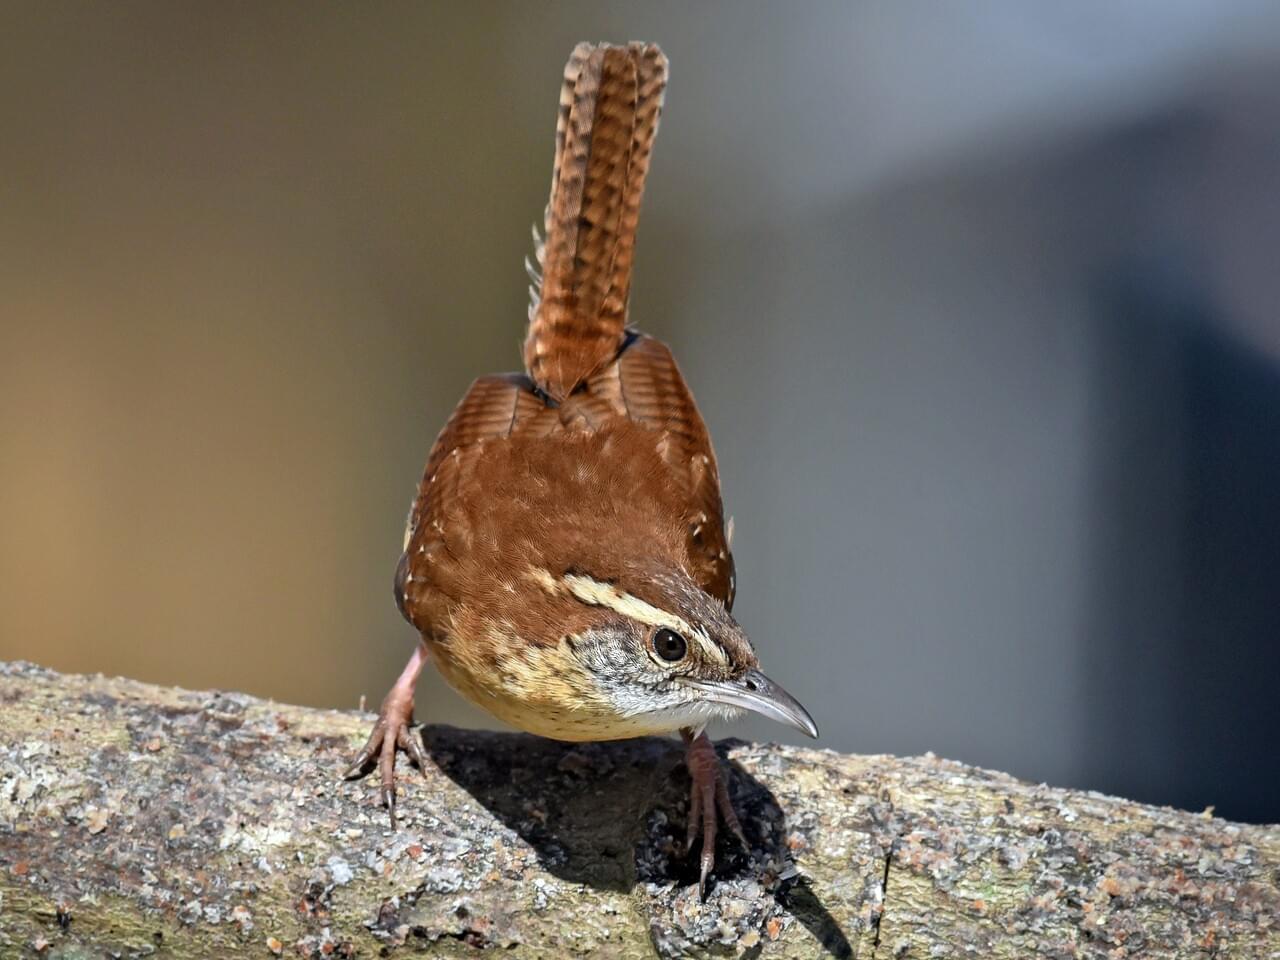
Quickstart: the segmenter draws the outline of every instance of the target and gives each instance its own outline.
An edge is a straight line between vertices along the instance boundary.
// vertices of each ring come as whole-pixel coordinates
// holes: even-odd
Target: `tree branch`
[[[368,732],[370,716],[269,703],[240,694],[196,693],[101,677],[61,676],[26,663],[0,664],[0,953],[76,956],[392,956],[422,948],[449,957],[502,947],[509,956],[694,956],[918,958],[941,957],[1269,957],[1280,953],[1280,831],[1043,786],[933,758],[864,757],[778,746],[730,743],[731,790],[752,850],[742,852],[725,832],[715,882],[705,905],[695,897],[696,862],[681,855],[687,786],[677,743],[650,739],[611,744],[566,745],[519,735],[424,728],[431,763],[424,776],[401,767],[400,829],[392,833],[372,782],[342,783],[337,774]]]

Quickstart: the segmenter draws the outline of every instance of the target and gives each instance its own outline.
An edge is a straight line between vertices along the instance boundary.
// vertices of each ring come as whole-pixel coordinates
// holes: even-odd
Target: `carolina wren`
[[[713,864],[718,811],[735,835],[742,836],[705,724],[751,710],[818,735],[808,711],[762,673],[749,640],[730,614],[736,583],[712,445],[693,399],[666,345],[628,328],[628,298],[639,209],[667,77],[667,61],[657,46],[634,43],[627,46],[578,44],[567,64],[560,100],[545,244],[534,229],[536,252],[524,361],[527,373],[483,376],[473,383],[435,442],[409,515],[394,586],[397,603],[422,640],[384,702],[372,734],[347,774],[355,777],[377,755],[384,801],[394,821],[394,766],[398,746],[423,768],[420,741],[410,734],[415,680],[429,658],[457,691],[511,725],[547,737],[573,741],[618,739],[680,730],[692,779],[687,848],[702,834],[700,891]]]

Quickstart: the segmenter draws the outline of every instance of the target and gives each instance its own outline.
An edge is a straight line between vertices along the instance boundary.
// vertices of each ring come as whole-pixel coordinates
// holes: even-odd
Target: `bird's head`
[[[640,568],[606,579],[573,569],[556,576],[542,569],[533,575],[550,601],[559,632],[554,656],[579,692],[586,712],[611,712],[628,735],[669,731],[684,727],[700,729],[713,719],[734,719],[749,710],[817,736],[816,724],[802,705],[759,670],[758,659],[746,635],[721,602],[704,592],[685,572]]]

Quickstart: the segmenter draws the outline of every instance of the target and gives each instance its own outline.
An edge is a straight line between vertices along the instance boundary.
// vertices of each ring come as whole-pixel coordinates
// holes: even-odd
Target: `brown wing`
[[[731,609],[736,589],[735,572],[722,505],[717,464],[708,431],[668,346],[657,340],[636,334],[616,361],[599,374],[588,393],[594,393],[597,386],[610,392],[616,391],[626,416],[635,422],[661,432],[660,449],[677,482],[682,484],[681,499],[687,504],[688,546],[696,580],[703,589]]]
[[[683,504],[694,576],[702,588],[731,607],[735,593],[734,567],[724,522],[715,457],[704,422],[667,346],[658,340],[633,334],[616,360],[597,373],[582,390],[560,405],[549,404],[525,374],[489,375],[474,381],[434,444],[407,521],[403,554],[396,576],[396,598],[406,619],[422,626],[432,619],[430,610],[415,612],[415,592],[410,581],[410,549],[425,562],[446,545],[440,521],[462,482],[471,458],[478,455],[483,441],[514,435],[545,436],[564,430],[600,429],[619,416],[655,431],[658,450],[671,469],[677,500]]]
[[[430,599],[429,592],[414,589],[411,565],[432,562],[433,555],[446,547],[441,520],[447,507],[455,498],[470,457],[477,454],[484,440],[507,436],[519,425],[524,429],[535,429],[534,421],[545,422],[549,431],[555,424],[546,417],[549,409],[534,391],[532,381],[523,374],[484,375],[473,383],[438,436],[432,448],[406,523],[403,551],[396,573],[395,594],[400,610],[407,620],[425,630],[433,620],[432,611],[419,608]]]
[[[533,428],[534,421],[543,421],[547,433],[556,426],[544,401],[536,394],[529,376],[512,373],[481,376],[473,383],[455,409],[433,445],[406,524],[405,548],[420,528],[439,520],[441,510],[456,494],[461,472],[457,463],[484,440],[508,436],[518,427],[523,431]]]

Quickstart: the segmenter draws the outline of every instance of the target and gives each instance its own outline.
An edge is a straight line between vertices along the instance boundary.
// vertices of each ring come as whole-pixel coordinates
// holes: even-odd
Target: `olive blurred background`
[[[671,83],[642,222],[632,320],[673,345],[716,439],[739,566],[739,613],[770,672],[811,708],[833,749],[943,755],[1040,779],[1253,820],[1280,821],[1280,319],[1280,7],[1267,3],[748,4],[5,3],[0,49],[0,657],[336,707],[377,702],[412,648],[390,594],[405,512],[434,434],[475,375],[517,366],[527,298],[522,262],[547,195],[559,72],[578,39],[657,40],[672,61]],[[432,675],[419,690],[420,719],[489,725]],[[734,733],[790,740],[788,730],[750,720]]]

